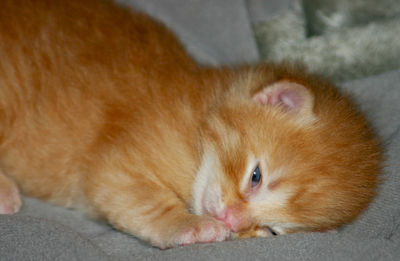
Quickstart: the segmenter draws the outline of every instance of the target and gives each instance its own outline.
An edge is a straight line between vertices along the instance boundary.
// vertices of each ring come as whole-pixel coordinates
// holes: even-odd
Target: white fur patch
[[[192,187],[193,201],[192,209],[195,214],[200,215],[206,213],[216,216],[224,215],[225,207],[221,187],[221,183],[224,182],[225,175],[222,173],[220,159],[212,143],[206,143],[204,146],[204,150],[201,163]],[[213,119],[212,124],[213,128],[216,132],[220,141],[218,149],[223,151],[223,153],[229,153],[237,149],[240,143],[240,136],[237,130],[224,124],[222,120],[218,119]]]
[[[223,210],[223,205],[220,185],[219,184],[217,174],[218,176],[219,166],[218,157],[216,153],[212,149],[208,147],[205,151],[203,155],[202,161],[193,185],[192,189],[193,193],[193,212],[198,215],[202,215],[206,211],[212,214],[216,214]]]

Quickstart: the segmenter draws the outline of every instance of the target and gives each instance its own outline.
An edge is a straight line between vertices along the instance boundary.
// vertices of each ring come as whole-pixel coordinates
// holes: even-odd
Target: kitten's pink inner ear
[[[294,82],[286,81],[279,81],[281,82],[274,83],[262,89],[253,96],[253,100],[257,103],[264,106],[278,106],[282,107],[286,111],[295,112],[303,114],[312,114],[312,110],[314,101],[314,98],[312,94],[307,88],[300,84]]]

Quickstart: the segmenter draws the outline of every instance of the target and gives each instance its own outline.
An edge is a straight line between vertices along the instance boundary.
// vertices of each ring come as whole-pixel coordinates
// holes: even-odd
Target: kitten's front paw
[[[206,243],[226,240],[230,235],[230,230],[226,227],[224,223],[217,220],[213,218],[204,216],[198,216],[191,222],[182,227],[177,233],[174,240],[176,245],[187,245],[197,243]]]

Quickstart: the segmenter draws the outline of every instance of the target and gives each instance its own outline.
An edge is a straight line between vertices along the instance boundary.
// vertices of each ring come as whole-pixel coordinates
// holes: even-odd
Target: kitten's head
[[[374,138],[364,118],[354,108],[350,101],[329,84],[280,69],[247,71],[235,80],[222,101],[213,108],[202,129],[203,158],[193,187],[194,201],[194,212],[198,214],[209,214],[223,221],[235,232],[244,237],[251,236],[265,236],[272,232],[282,234],[300,231],[317,231],[330,230],[351,221],[364,209],[373,198],[380,168],[381,155],[378,143]]]

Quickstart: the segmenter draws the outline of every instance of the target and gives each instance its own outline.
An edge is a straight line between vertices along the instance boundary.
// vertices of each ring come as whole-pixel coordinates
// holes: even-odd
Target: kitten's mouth
[[[277,232],[269,226],[257,226],[253,229],[257,232],[257,236],[262,237],[276,236],[280,234]]]
[[[269,231],[269,234],[270,232],[272,236],[280,235],[277,233],[277,232],[270,227],[269,226],[265,226],[264,228],[263,226],[263,229]]]
[[[232,235],[233,238],[243,238],[262,237],[269,237],[278,235],[280,234],[268,226],[262,226],[264,227],[258,226],[253,226],[253,227],[247,230],[234,233]]]

